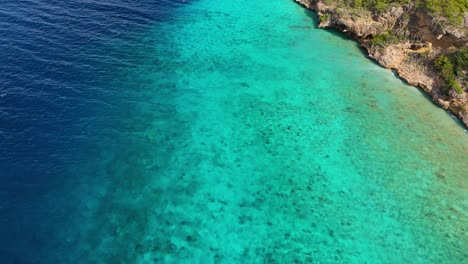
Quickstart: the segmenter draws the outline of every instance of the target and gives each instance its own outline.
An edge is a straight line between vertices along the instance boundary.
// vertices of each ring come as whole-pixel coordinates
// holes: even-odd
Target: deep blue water
[[[118,73],[133,66],[142,57],[141,50],[159,40],[141,41],[141,34],[156,23],[171,20],[171,10],[185,3],[169,0],[150,0],[136,1],[114,0],[83,0],[67,1],[45,0],[5,0],[0,3],[0,257],[2,263],[29,261],[35,262],[42,252],[46,252],[54,237],[55,228],[65,223],[72,224],[69,206],[74,206],[75,201],[65,194],[76,188],[76,181],[104,174],[89,172],[95,169],[93,155],[102,148],[111,149],[120,142],[114,130],[118,125],[115,116],[119,116],[122,99],[119,91],[133,88],[120,86],[123,78]],[[102,141],[112,135],[112,140]],[[80,173],[89,168],[87,173]]]

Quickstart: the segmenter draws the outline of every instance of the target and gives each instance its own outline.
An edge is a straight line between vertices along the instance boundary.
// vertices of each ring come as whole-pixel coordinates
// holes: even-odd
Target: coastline
[[[437,73],[424,57],[433,53],[432,57],[447,50],[447,45],[466,45],[465,34],[454,29],[443,29],[439,26],[434,30],[434,23],[428,15],[418,10],[411,15],[415,18],[406,18],[407,22],[402,20],[413,6],[391,7],[375,19],[375,14],[363,12],[363,14],[353,14],[344,8],[325,3],[321,0],[293,0],[309,10],[316,12],[319,18],[318,28],[330,28],[337,29],[348,37],[358,42],[367,52],[367,56],[380,65],[395,72],[397,76],[409,84],[418,88],[430,97],[435,104],[448,111],[456,117],[467,130],[468,126],[468,94],[462,85],[462,94],[458,94],[453,91],[445,95],[443,91],[447,88],[442,77]],[[412,23],[418,23],[413,28],[418,35],[425,35],[418,41],[399,41],[380,47],[376,47],[370,44],[370,39],[374,36],[394,29],[406,31],[409,26],[410,19]],[[435,36],[436,30],[439,35]]]

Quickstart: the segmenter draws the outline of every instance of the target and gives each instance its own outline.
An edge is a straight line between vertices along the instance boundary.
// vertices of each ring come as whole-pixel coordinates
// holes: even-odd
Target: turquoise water
[[[403,83],[390,72],[367,59],[356,43],[331,32],[315,28],[314,15],[288,0],[228,1],[199,0],[177,8],[171,19],[155,23],[151,30],[135,36],[143,48],[136,50],[128,49],[133,67],[122,67],[116,72],[115,83],[108,85],[119,95],[106,103],[106,112],[95,112],[107,117],[94,132],[106,136],[81,146],[76,155],[89,157],[68,173],[72,176],[65,193],[57,191],[68,203],[64,218],[43,254],[46,262],[75,263],[78,259],[90,263],[461,263],[468,258],[467,215],[468,138],[466,131],[444,111],[436,107],[416,89]],[[115,50],[126,50],[125,46],[116,45]]]

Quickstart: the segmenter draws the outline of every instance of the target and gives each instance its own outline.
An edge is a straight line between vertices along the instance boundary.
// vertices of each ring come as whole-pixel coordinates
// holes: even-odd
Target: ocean
[[[288,0],[253,1],[95,0],[2,0],[0,11],[0,263],[464,263],[468,257],[467,217],[468,133],[451,115],[436,106],[417,89],[408,85],[369,59],[358,45],[335,31],[318,29],[316,15]]]

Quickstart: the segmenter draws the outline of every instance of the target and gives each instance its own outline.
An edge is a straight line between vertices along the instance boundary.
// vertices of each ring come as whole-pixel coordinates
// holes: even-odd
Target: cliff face
[[[450,53],[454,50],[467,47],[468,16],[465,12],[465,18],[462,26],[452,26],[441,18],[430,14],[425,10],[416,7],[412,4],[390,6],[383,11],[377,12],[361,9],[346,8],[331,1],[315,0],[294,0],[302,5],[317,12],[320,18],[319,28],[336,28],[358,41],[368,52],[369,56],[385,67],[396,71],[400,77],[412,85],[417,86],[430,96],[434,102],[455,115],[468,127],[468,96],[466,84],[466,69],[463,69],[462,77],[457,76],[455,80],[461,88],[456,91],[447,86],[447,82],[434,65],[434,60],[439,56]]]

